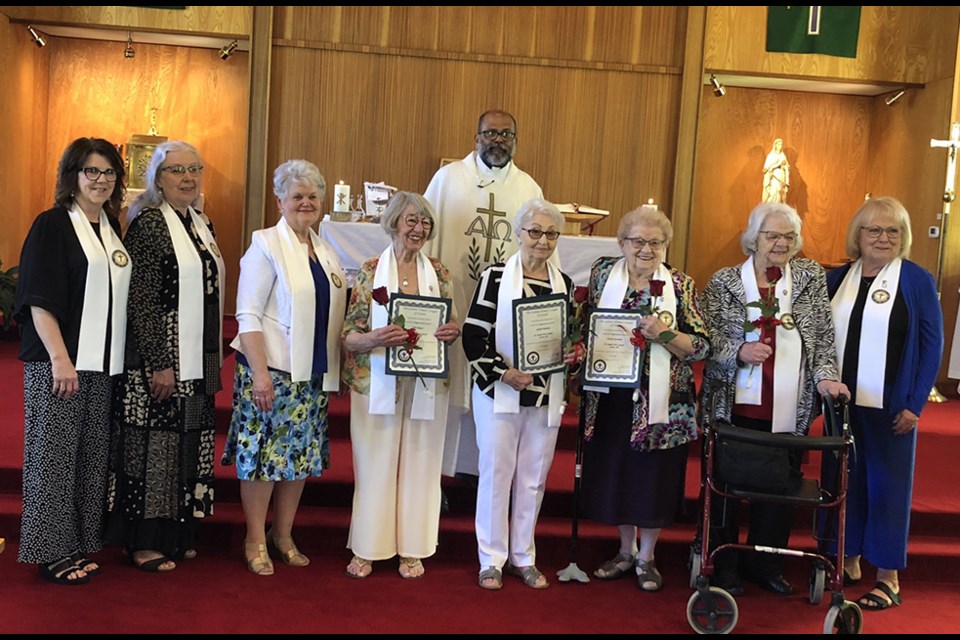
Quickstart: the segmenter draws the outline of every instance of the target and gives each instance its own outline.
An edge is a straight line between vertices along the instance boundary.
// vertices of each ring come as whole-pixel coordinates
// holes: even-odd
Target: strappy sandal
[[[346,569],[346,576],[356,579],[363,579],[369,576],[372,572],[373,567],[371,562],[358,556],[354,555]]]
[[[889,585],[882,581],[877,581],[873,588],[880,591],[888,597],[889,601],[871,591],[864,594],[858,599],[858,603],[861,609],[874,611],[886,609],[900,605],[902,601],[899,592],[895,593]]]
[[[618,579],[627,574],[634,566],[635,560],[635,556],[631,554],[621,553],[615,557],[601,564],[599,568],[594,571],[593,575],[600,580],[613,580]]]
[[[169,568],[161,568],[164,564],[173,562],[170,558],[162,554],[158,557],[147,560],[139,561],[135,556],[142,551],[149,552],[148,550],[141,550],[128,553],[127,557],[130,564],[135,568],[142,571],[150,573],[164,573],[174,571],[176,568],[175,562],[173,567]]]
[[[39,573],[45,579],[55,584],[66,585],[76,585],[85,584],[90,581],[89,576],[85,575],[82,569],[77,566],[71,557],[66,557],[56,562],[45,565],[39,565]]]
[[[478,583],[481,588],[488,590],[498,590],[503,587],[502,573],[498,568],[491,566],[479,572]],[[487,584],[484,583],[489,580],[494,582]]]
[[[663,582],[662,576],[656,567],[653,558],[649,561],[642,561],[638,559],[636,564],[636,568],[638,579],[638,587],[642,590],[648,592],[654,592],[658,591],[662,588]]]
[[[398,571],[402,578],[411,580],[422,578],[425,572],[421,559],[417,558],[411,558],[401,557]]]
[[[79,551],[71,556],[71,558],[76,566],[90,577],[98,576],[101,572],[101,568],[96,561],[83,557]]]
[[[274,566],[268,555],[265,543],[251,542],[244,541],[244,557],[248,570],[252,573],[261,576],[269,576],[274,574]],[[252,558],[247,556],[252,552],[256,552],[256,557]]]
[[[299,550],[291,537],[282,538],[273,536],[273,533],[268,533],[266,538],[268,549],[272,555],[278,557],[286,564],[290,566],[300,567],[304,567],[310,564],[310,559],[299,551]],[[280,543],[288,547],[286,551],[280,550]]]
[[[507,573],[521,578],[524,583],[528,586],[535,589],[547,589],[550,585],[543,573],[537,569],[535,565],[523,567],[518,567],[511,565],[507,565],[506,570]]]

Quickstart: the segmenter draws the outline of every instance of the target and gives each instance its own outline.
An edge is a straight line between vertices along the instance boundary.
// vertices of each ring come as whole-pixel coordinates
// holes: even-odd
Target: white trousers
[[[351,522],[347,546],[356,555],[368,560],[381,560],[394,557],[425,558],[434,555],[437,546],[441,497],[441,468],[446,420],[427,421],[410,419],[414,386],[421,383],[412,377],[398,380],[399,397],[396,416],[369,415],[369,396],[351,392],[351,436],[355,482]]]
[[[508,560],[515,566],[523,567],[535,564],[536,557],[534,535],[548,474],[554,455],[559,429],[547,427],[548,408],[521,407],[518,414],[494,413],[494,401],[474,386],[472,396],[479,457],[479,482],[477,494],[476,527],[480,568],[492,566],[502,568]]]

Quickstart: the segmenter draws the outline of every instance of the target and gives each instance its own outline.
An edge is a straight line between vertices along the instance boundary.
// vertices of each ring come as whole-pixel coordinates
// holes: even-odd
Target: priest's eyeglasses
[[[638,237],[626,237],[622,239],[632,243],[633,248],[637,249],[641,249],[647,245],[652,251],[656,251],[663,247],[666,242],[658,239],[654,240],[650,240]]]
[[[878,239],[884,232],[889,239],[898,239],[901,234],[901,229],[898,227],[886,227],[886,228],[878,226],[861,226],[861,228],[870,239]]]
[[[529,229],[521,228],[522,230],[526,231],[530,238],[534,240],[538,240],[545,235],[548,241],[556,241],[561,234],[559,231],[546,231],[536,228]]]
[[[485,139],[491,141],[495,140],[498,136],[502,138],[506,141],[511,141],[515,139],[517,134],[513,131],[508,129],[501,130],[491,129],[487,129],[479,132]]]
[[[117,179],[117,172],[111,168],[104,170],[102,170],[96,167],[86,167],[81,170],[89,181],[95,182],[99,180],[100,175],[103,175],[107,182],[115,182]]]
[[[204,168],[203,165],[197,164],[193,164],[186,166],[178,164],[164,167],[160,170],[174,174],[178,176],[182,176],[188,172],[192,175],[196,175],[202,172]]]

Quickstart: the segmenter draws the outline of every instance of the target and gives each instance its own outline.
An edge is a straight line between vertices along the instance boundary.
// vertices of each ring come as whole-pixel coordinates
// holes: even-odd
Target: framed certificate
[[[616,387],[635,387],[639,384],[641,369],[641,351],[631,344],[631,339],[634,328],[638,327],[642,314],[640,310],[606,309],[601,308],[590,311],[587,322],[586,358],[584,362],[583,377],[584,384],[590,385]]]
[[[447,378],[449,373],[448,345],[438,340],[434,334],[441,325],[449,321],[452,303],[450,299],[393,293],[391,297],[388,313],[389,322],[394,325],[399,317],[403,317],[403,326],[407,329],[415,329],[420,336],[416,349],[410,355],[402,346],[388,348],[386,356],[386,374],[398,376],[415,376],[439,378]]]
[[[566,336],[568,307],[568,297],[562,293],[513,300],[513,309],[514,353],[513,357],[514,367],[528,374],[549,374],[565,370],[566,366],[563,361],[563,343]]]

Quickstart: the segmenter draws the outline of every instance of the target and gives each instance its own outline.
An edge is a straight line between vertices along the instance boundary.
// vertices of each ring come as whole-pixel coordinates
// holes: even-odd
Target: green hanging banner
[[[768,10],[766,51],[771,52],[804,53],[815,53],[843,57],[856,58],[859,31],[861,6],[769,6]]]

